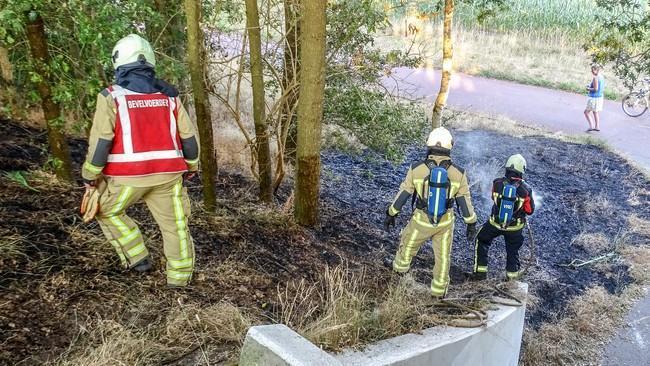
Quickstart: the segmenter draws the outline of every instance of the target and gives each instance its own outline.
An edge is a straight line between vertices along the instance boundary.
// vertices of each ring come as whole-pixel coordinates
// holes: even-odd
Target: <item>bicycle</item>
[[[622,99],[622,108],[625,114],[631,117],[638,117],[642,115],[646,112],[650,105],[650,77],[643,78],[643,84],[639,90],[631,92]]]

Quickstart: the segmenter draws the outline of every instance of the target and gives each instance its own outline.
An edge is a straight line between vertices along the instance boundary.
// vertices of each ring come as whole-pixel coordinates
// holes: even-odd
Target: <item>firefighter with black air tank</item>
[[[186,286],[192,277],[194,265],[194,244],[188,228],[190,208],[187,192],[183,185],[183,174],[197,171],[199,158],[199,146],[195,131],[188,114],[182,105],[175,88],[163,81],[155,78],[155,54],[149,42],[133,33],[118,41],[113,50],[112,57],[116,79],[115,84],[102,91],[97,98],[97,104],[89,139],[89,149],[82,171],[86,189],[81,210],[85,214],[84,221],[90,221],[95,215],[105,236],[116,251],[124,267],[143,273],[151,269],[152,261],[142,235],[136,223],[126,215],[125,210],[139,200],[144,200],[161,230],[166,262],[167,285],[172,286]]]
[[[427,156],[425,160],[413,163],[400,187],[400,190],[393,202],[387,209],[385,223],[386,230],[395,225],[395,219],[404,205],[413,197],[415,198],[415,210],[407,226],[402,230],[399,247],[392,264],[393,270],[400,273],[406,272],[410,269],[411,261],[425,241],[432,239],[435,258],[431,287],[432,296],[442,298],[446,294],[449,282],[449,274],[451,254],[454,232],[454,223],[455,215],[452,206],[456,203],[467,226],[467,238],[474,238],[476,234],[476,222],[477,218],[472,205],[467,177],[464,170],[451,161],[450,155],[453,144],[452,134],[446,129],[441,127],[433,130],[427,140]]]
[[[483,225],[478,234],[475,243],[475,260],[472,278],[476,280],[483,280],[487,278],[488,266],[488,251],[493,240],[497,237],[503,235],[505,240],[506,248],[506,279],[511,280],[518,279],[521,275],[520,271],[519,250],[524,242],[523,229],[526,224],[526,216],[533,214],[535,209],[532,189],[523,179],[527,164],[525,159],[520,153],[509,157],[505,165],[505,176],[493,180],[492,195],[493,204],[489,221]]]

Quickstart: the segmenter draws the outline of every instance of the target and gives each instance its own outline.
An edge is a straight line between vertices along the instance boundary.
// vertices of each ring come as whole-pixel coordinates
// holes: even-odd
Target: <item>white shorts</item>
[[[604,98],[602,97],[589,97],[587,103],[585,111],[594,112],[601,112],[603,109]]]

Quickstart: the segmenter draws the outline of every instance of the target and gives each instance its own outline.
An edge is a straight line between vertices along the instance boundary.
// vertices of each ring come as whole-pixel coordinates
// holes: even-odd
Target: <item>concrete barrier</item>
[[[303,365],[326,366],[339,366],[343,365],[339,361],[284,325],[279,324],[273,325],[254,326],[250,328],[246,336],[240,356],[239,366],[284,366],[289,365],[294,366]]]
[[[499,305],[496,310],[488,311],[488,325],[481,328],[459,328],[442,326],[426,329],[420,334],[408,334],[381,341],[366,347],[361,351],[349,351],[333,356],[323,351],[284,325],[272,325],[251,327],[247,335],[240,359],[240,365],[358,365],[441,365],[462,366],[466,365],[481,366],[517,366],[518,362],[525,316],[525,305],[520,307]],[[519,283],[522,293],[527,293],[527,284]]]

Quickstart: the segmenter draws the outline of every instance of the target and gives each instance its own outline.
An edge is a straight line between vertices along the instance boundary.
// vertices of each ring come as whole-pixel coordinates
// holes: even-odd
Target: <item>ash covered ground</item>
[[[197,275],[191,288],[183,291],[180,296],[201,306],[226,301],[253,313],[260,319],[273,319],[279,285],[298,279],[315,280],[326,266],[344,263],[354,269],[363,268],[374,281],[368,292],[380,293],[393,274],[381,264],[384,257],[393,255],[398,243],[398,229],[386,234],[382,227],[383,215],[411,161],[424,159],[422,147],[413,147],[402,164],[395,166],[370,151],[356,156],[333,151],[323,152],[321,227],[308,231],[289,224],[288,215],[268,219],[269,208],[256,204],[255,182],[236,174],[222,172],[216,182],[219,194],[219,213],[212,218],[196,210],[189,225],[197,247]],[[143,326],[161,321],[180,295],[165,289],[159,230],[142,204],[128,211],[139,223],[155,258],[154,272],[146,277],[121,270],[111,246],[104,243],[97,224],[81,225],[76,209],[83,190],[42,183],[36,191],[23,187],[0,174],[0,235],[24,247],[14,256],[0,257],[0,363],[41,364],[62,354],[94,318],[144,322]],[[570,243],[580,232],[602,233],[613,240],[626,228],[629,214],[650,220],[650,183],[636,170],[619,157],[592,146],[568,143],[543,137],[516,138],[489,132],[455,132],[454,161],[467,170],[472,186],[473,200],[482,223],[490,207],[489,194],[492,179],[502,173],[501,164],[512,153],[523,153],[529,164],[528,180],[537,194],[538,209],[532,220],[539,262],[526,277],[533,294],[540,298],[538,306],[528,312],[528,325],[534,327],[561,316],[566,303],[590,286],[601,285],[616,293],[630,281],[624,265],[613,262],[606,269],[588,266],[575,270],[558,266],[576,258],[589,259],[595,253]],[[47,153],[45,133],[0,120],[0,171],[35,171],[46,165]],[[465,226],[458,220],[452,258],[452,287],[465,280],[464,273],[472,270],[473,248],[464,238]],[[428,286],[434,257],[428,244],[414,261],[413,271],[418,281]],[[490,267],[492,277],[503,276],[505,263],[503,243],[499,241],[492,246]],[[77,173],[85,151],[85,141],[73,139],[70,144]],[[135,309],[142,308],[142,299],[155,300],[148,316],[138,320]],[[291,193],[291,181],[281,188],[277,200],[282,204]],[[193,181],[188,189],[195,200],[200,200],[200,188]],[[404,226],[409,216],[408,207],[398,218],[398,227]],[[236,343],[223,344],[224,352],[236,353]],[[522,248],[522,259],[528,256],[528,247]]]
[[[473,201],[481,224],[486,221],[492,204],[490,197],[492,180],[503,173],[502,164],[511,154],[520,153],[528,160],[526,180],[534,189],[537,209],[530,222],[534,236],[538,265],[530,269],[524,280],[529,283],[531,292],[539,298],[539,305],[527,314],[528,325],[537,327],[544,321],[558,317],[567,301],[594,285],[602,285],[612,293],[620,291],[631,280],[624,265],[611,264],[606,272],[592,266],[572,269],[560,266],[576,259],[586,260],[594,257],[594,252],[572,244],[573,238],[582,233],[600,233],[614,240],[623,234],[628,224],[627,217],[634,214],[645,219],[650,218],[650,197],[643,194],[637,197],[636,192],[650,192],[650,183],[641,172],[616,155],[595,146],[564,142],[557,139],[542,137],[518,138],[487,131],[455,131],[454,135],[456,143],[452,153],[452,160],[465,169],[469,177]],[[331,223],[336,229],[325,227],[324,231],[353,232],[347,224],[361,219],[376,229],[372,238],[362,233],[357,240],[366,242],[379,262],[383,255],[393,255],[399,242],[399,229],[385,234],[381,228],[387,204],[392,200],[411,162],[425,159],[425,148],[418,147],[410,149],[402,165],[395,166],[370,153],[357,157],[330,151],[323,155],[323,198],[339,207],[344,214],[339,219],[341,224]],[[472,270],[474,247],[465,241],[465,225],[457,218],[452,256],[451,286],[465,280],[464,274]],[[431,244],[426,244],[420,251],[414,262],[413,268],[419,280],[428,285],[433,259]],[[492,245],[490,251],[490,277],[505,277],[505,251],[503,239],[499,238]],[[410,207],[405,207],[397,221],[398,229],[405,226],[410,216]],[[526,233],[526,243],[520,252],[523,263],[529,258],[530,240]],[[630,243],[639,242],[632,237],[628,237]]]

